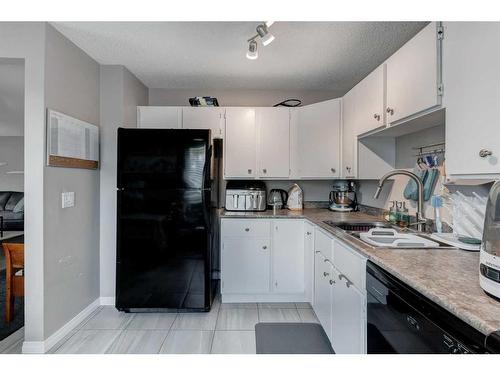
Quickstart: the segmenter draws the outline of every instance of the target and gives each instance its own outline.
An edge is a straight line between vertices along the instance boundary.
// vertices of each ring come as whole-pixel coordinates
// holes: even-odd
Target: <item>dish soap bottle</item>
[[[408,227],[410,218],[408,209],[405,202],[403,202],[401,207],[398,213],[398,225],[401,227]]]
[[[389,214],[388,221],[391,223],[396,224],[397,220],[397,210],[396,201],[392,201],[392,205],[389,210]]]

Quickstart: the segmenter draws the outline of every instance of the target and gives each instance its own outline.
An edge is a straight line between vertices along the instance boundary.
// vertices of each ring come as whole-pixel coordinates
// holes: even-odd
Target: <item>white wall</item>
[[[100,295],[108,302],[112,302],[115,295],[116,245],[116,183],[117,127],[136,127],[136,105],[147,105],[147,88],[132,74],[122,66],[100,66],[100,90],[101,154],[100,185]]]
[[[217,98],[220,106],[272,106],[286,99],[294,98],[302,100],[304,106],[305,105],[322,101],[339,97],[338,91],[318,90],[301,90],[297,91],[283,90],[214,90],[200,89],[196,90],[168,89],[155,89],[151,88],[149,91],[149,105],[182,106],[189,106],[188,98],[196,96],[212,96]]]
[[[25,23],[11,22],[0,22],[0,58],[9,58],[24,59],[24,78],[25,82],[24,111],[24,130],[25,138],[24,143],[25,171],[24,180],[26,204],[25,209],[25,247],[26,251],[25,264],[26,277],[25,282],[25,342],[42,341],[44,337],[44,312],[43,308],[44,300],[43,289],[44,277],[44,241],[43,222],[44,216],[43,177],[45,157],[44,150],[45,122],[44,88],[45,64],[45,24],[40,22],[29,22]]]
[[[44,285],[44,335],[45,339],[74,317],[99,297],[99,170],[51,167],[46,166],[44,172],[44,217],[45,221],[44,234],[44,262],[45,266]],[[46,31],[45,82],[45,103],[46,107],[99,126],[99,64],[48,24],[45,24]],[[65,191],[75,192],[75,207],[61,209],[61,193]]]
[[[23,174],[7,174],[8,171],[24,171],[24,137],[20,136],[4,137],[0,136],[0,185],[0,191],[24,191],[24,178]],[[5,162],[8,164],[2,167],[1,163]]]

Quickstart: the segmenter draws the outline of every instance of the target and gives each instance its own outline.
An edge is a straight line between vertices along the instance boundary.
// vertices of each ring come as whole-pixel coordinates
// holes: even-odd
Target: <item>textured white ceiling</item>
[[[246,59],[247,39],[255,33],[256,22],[56,22],[52,25],[101,64],[120,64],[125,66],[150,88],[188,89],[270,89],[303,90],[334,90],[345,93],[420,30],[427,23],[423,22],[277,22],[269,29],[276,37],[275,41],[265,48],[259,43],[259,58],[253,61]]]
[[[22,136],[24,132],[24,62],[21,60],[5,59],[0,59],[0,136]]]

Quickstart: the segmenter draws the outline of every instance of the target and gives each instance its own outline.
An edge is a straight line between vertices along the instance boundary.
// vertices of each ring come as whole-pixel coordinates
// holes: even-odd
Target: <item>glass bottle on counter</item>
[[[402,202],[402,205],[398,213],[398,225],[401,227],[408,227],[410,218],[409,211],[407,207],[405,202]]]

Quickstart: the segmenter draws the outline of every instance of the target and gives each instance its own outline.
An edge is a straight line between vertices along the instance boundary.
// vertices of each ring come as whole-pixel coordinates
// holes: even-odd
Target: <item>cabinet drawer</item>
[[[331,261],[333,261],[334,257],[333,250],[333,242],[334,242],[332,238],[320,230],[316,229],[315,232],[315,251],[320,251],[322,255],[326,258]]]
[[[222,219],[222,237],[270,237],[270,220],[263,220],[255,219],[251,220],[241,219],[230,219],[232,220]]]
[[[334,250],[334,262],[335,266],[341,274],[343,274],[360,290],[365,290],[365,277],[366,259],[352,250],[342,243],[338,241],[335,241]]]

